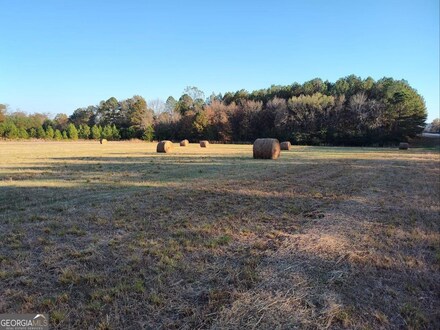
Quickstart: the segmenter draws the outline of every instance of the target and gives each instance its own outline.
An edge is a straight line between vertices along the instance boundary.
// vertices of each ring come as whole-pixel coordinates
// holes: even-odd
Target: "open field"
[[[156,154],[156,144],[116,142],[101,145],[96,142],[0,142],[0,312],[49,313],[52,328],[103,329],[272,329],[311,328],[387,329],[391,328],[440,329],[440,155],[438,151],[383,149],[295,147],[283,152],[277,161],[253,160],[251,145],[211,145],[205,150],[193,144],[183,149],[176,145],[174,154]]]

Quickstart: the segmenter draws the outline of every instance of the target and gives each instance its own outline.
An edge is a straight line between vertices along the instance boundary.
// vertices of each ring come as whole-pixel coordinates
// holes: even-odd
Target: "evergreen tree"
[[[74,124],[70,123],[67,128],[67,134],[70,139],[74,140],[78,140],[78,132]]]
[[[79,138],[84,139],[88,139],[90,136],[91,131],[89,126],[86,124],[82,125],[80,125],[79,130]]]
[[[36,137],[40,139],[44,139],[46,136],[45,132],[42,126],[38,126],[40,127],[37,127],[36,133]]]
[[[154,129],[152,125],[148,125],[145,129],[142,137],[143,139],[143,140],[151,142],[152,140],[153,142],[154,134]]]
[[[112,129],[112,139],[115,140],[119,140],[120,138],[120,133],[115,124],[114,126],[113,124]]]
[[[108,140],[112,140],[113,136],[113,131],[111,126],[110,125],[106,125],[103,130],[101,136],[103,138]]]
[[[31,138],[35,138],[37,137],[37,133],[36,129],[32,127],[29,131],[29,137]]]
[[[18,131],[18,138],[23,139],[28,139],[29,137],[29,136],[25,128],[20,128]]]
[[[101,134],[99,129],[97,125],[94,125],[91,130],[91,134],[92,138],[93,139],[97,140],[101,138]]]
[[[4,130],[4,132],[3,134],[6,138],[11,139],[17,139],[19,135],[19,131],[15,124],[12,122],[6,122],[6,123],[3,130]]]
[[[55,138],[54,137],[55,132],[52,127],[53,126],[48,126],[46,130],[46,138],[51,139]]]
[[[62,140],[63,139],[62,132],[61,134],[60,130],[56,129],[54,133],[54,139],[58,141]]]

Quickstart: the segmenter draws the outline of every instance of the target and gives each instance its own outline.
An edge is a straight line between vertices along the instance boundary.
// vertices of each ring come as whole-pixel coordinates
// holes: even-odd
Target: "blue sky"
[[[95,104],[112,96],[122,100],[139,94],[147,100],[159,98],[165,100],[170,94],[178,99],[186,86],[197,86],[207,95],[243,89],[250,91],[276,84],[283,85],[310,80],[317,77],[334,82],[339,78],[352,74],[365,78],[370,76],[377,80],[385,76],[408,81],[426,100],[429,121],[439,116],[439,0],[397,1],[386,0],[356,1],[303,0],[241,1],[197,1],[75,0],[0,0],[1,25],[0,34],[0,103],[10,104],[10,110],[20,109],[27,112],[65,113],[69,115],[77,108]]]

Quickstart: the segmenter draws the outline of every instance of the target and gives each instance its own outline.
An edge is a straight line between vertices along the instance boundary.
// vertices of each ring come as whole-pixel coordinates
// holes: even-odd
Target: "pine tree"
[[[62,132],[61,134],[60,130],[56,129],[54,135],[54,139],[58,141],[62,140],[63,139]]]
[[[19,134],[19,131],[15,124],[12,122],[6,122],[6,124],[4,127],[4,136],[9,139],[14,139],[18,138]]]
[[[120,138],[120,133],[115,124],[114,126],[113,124],[112,129],[112,139],[115,140],[119,140]]]
[[[152,140],[153,142],[154,134],[154,129],[152,125],[148,125],[144,131],[143,136],[143,140],[151,142]]]
[[[70,139],[74,140],[78,140],[78,132],[74,124],[70,123],[67,128],[67,134]]]
[[[99,129],[97,125],[94,125],[91,130],[92,139],[93,139],[97,140],[101,138],[101,134]]]
[[[46,130],[46,138],[51,139],[55,138],[54,137],[55,132],[52,127],[53,126],[48,126]]]
[[[46,136],[46,134],[42,126],[39,126],[36,131],[36,137],[40,139],[44,139]]]
[[[30,139],[31,138],[35,138],[37,137],[37,133],[35,128],[32,127],[29,132]]]
[[[113,131],[111,126],[110,125],[106,125],[103,130],[101,135],[103,139],[112,140],[113,136]]]
[[[25,128],[20,128],[18,131],[18,138],[23,139],[28,139],[29,137],[29,136]]]

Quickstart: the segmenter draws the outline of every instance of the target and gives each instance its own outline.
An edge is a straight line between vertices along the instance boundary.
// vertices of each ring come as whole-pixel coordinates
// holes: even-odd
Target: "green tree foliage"
[[[176,111],[182,115],[183,116],[187,115],[190,111],[193,111],[195,107],[193,99],[187,94],[183,94],[179,99],[176,105]]]
[[[112,97],[105,101],[101,101],[101,102],[97,110],[100,124],[105,125],[116,123],[120,121],[120,105],[115,97]]]
[[[130,125],[130,126],[135,128],[137,130],[143,130],[148,124],[147,119],[147,115],[149,112],[146,101],[141,97],[139,96],[135,96],[134,101],[131,106],[129,111]]]
[[[48,126],[46,129],[45,134],[47,139],[53,139],[54,137],[55,132],[53,128],[51,127],[53,126]]]
[[[427,117],[425,104],[423,98],[412,88],[404,81],[397,81],[390,85],[385,92],[385,116],[388,132],[388,139],[398,141],[404,140],[413,137],[422,131]]]
[[[10,120],[7,120],[1,124],[2,128],[1,129],[3,137],[7,138],[8,139],[17,139],[19,136],[19,130],[15,124]]]
[[[111,126],[110,125],[106,125],[103,129],[102,132],[101,137],[108,140],[112,140],[113,138],[113,131]]]
[[[66,130],[69,123],[69,119],[67,115],[61,113],[56,115],[53,121],[54,125],[55,128],[60,130],[61,131]]]
[[[97,140],[101,138],[101,132],[98,126],[96,125],[94,125],[91,130],[91,135],[92,139],[93,139]]]
[[[115,126],[117,125],[112,125],[111,130],[112,128],[112,140],[119,140],[121,138],[120,133],[117,127]]]
[[[54,139],[57,141],[59,141],[63,139],[63,136],[60,130],[56,129],[54,133]]]
[[[68,138],[68,136],[67,131],[63,130],[65,131],[62,131],[62,138],[65,140],[69,139]]]
[[[90,127],[86,124],[82,124],[84,125],[80,125],[78,129],[78,135],[80,139],[89,139],[90,135],[91,135],[91,131]]]
[[[288,102],[288,110],[283,120],[286,124],[287,133],[291,131],[291,139],[299,143],[316,144],[325,139],[326,133],[326,127],[325,123],[329,112],[335,101],[333,96],[327,96],[320,93],[316,93],[311,95],[302,95],[298,97],[292,97]]]
[[[73,123],[76,127],[93,125],[96,117],[97,111],[96,107],[92,106],[88,106],[87,108],[82,108],[76,109],[73,113],[69,118],[69,122]]]
[[[201,111],[202,112],[199,112],[195,115],[194,120],[192,124],[193,128],[193,135],[200,139],[206,136],[206,131],[208,127],[209,121],[208,123],[208,118],[205,112]]]
[[[29,138],[29,134],[27,132],[25,128],[19,128],[18,131],[18,138],[21,139],[27,139]]]
[[[296,83],[284,86],[276,85],[250,92],[243,89],[235,92],[228,92],[223,95],[213,93],[205,103],[203,92],[196,87],[190,86],[185,89],[182,96],[176,101],[171,95],[164,104],[160,99],[150,101],[150,108],[140,95],[120,101],[113,97],[101,102],[97,105],[76,109],[70,117],[64,114],[58,114],[52,121],[47,115],[38,113],[30,115],[20,111],[6,113],[6,106],[0,104],[0,136],[8,139],[22,137],[25,130],[30,137],[51,138],[53,129],[58,130],[61,137],[98,139],[102,137],[113,140],[134,138],[150,140],[154,138],[176,140],[185,138],[191,140],[208,139],[228,142],[235,141],[251,141],[259,137],[274,137],[296,143],[309,144],[358,145],[390,145],[413,137],[422,131],[425,126],[426,116],[426,107],[423,98],[406,81],[385,78],[375,81],[370,77],[363,79],[354,75],[341,78],[334,83],[316,78],[302,84]],[[58,138],[55,130],[53,137]]]
[[[146,127],[143,134],[142,139],[149,142],[153,141],[154,137],[154,129],[152,125],[150,125]]]
[[[36,137],[40,139],[42,139],[46,138],[46,134],[42,126],[38,126],[36,132]]]
[[[35,128],[31,128],[29,131],[29,137],[32,138],[36,138],[37,136],[37,132]]]
[[[70,123],[67,128],[67,134],[68,138],[74,140],[78,140],[78,131],[75,126],[74,124]]]

